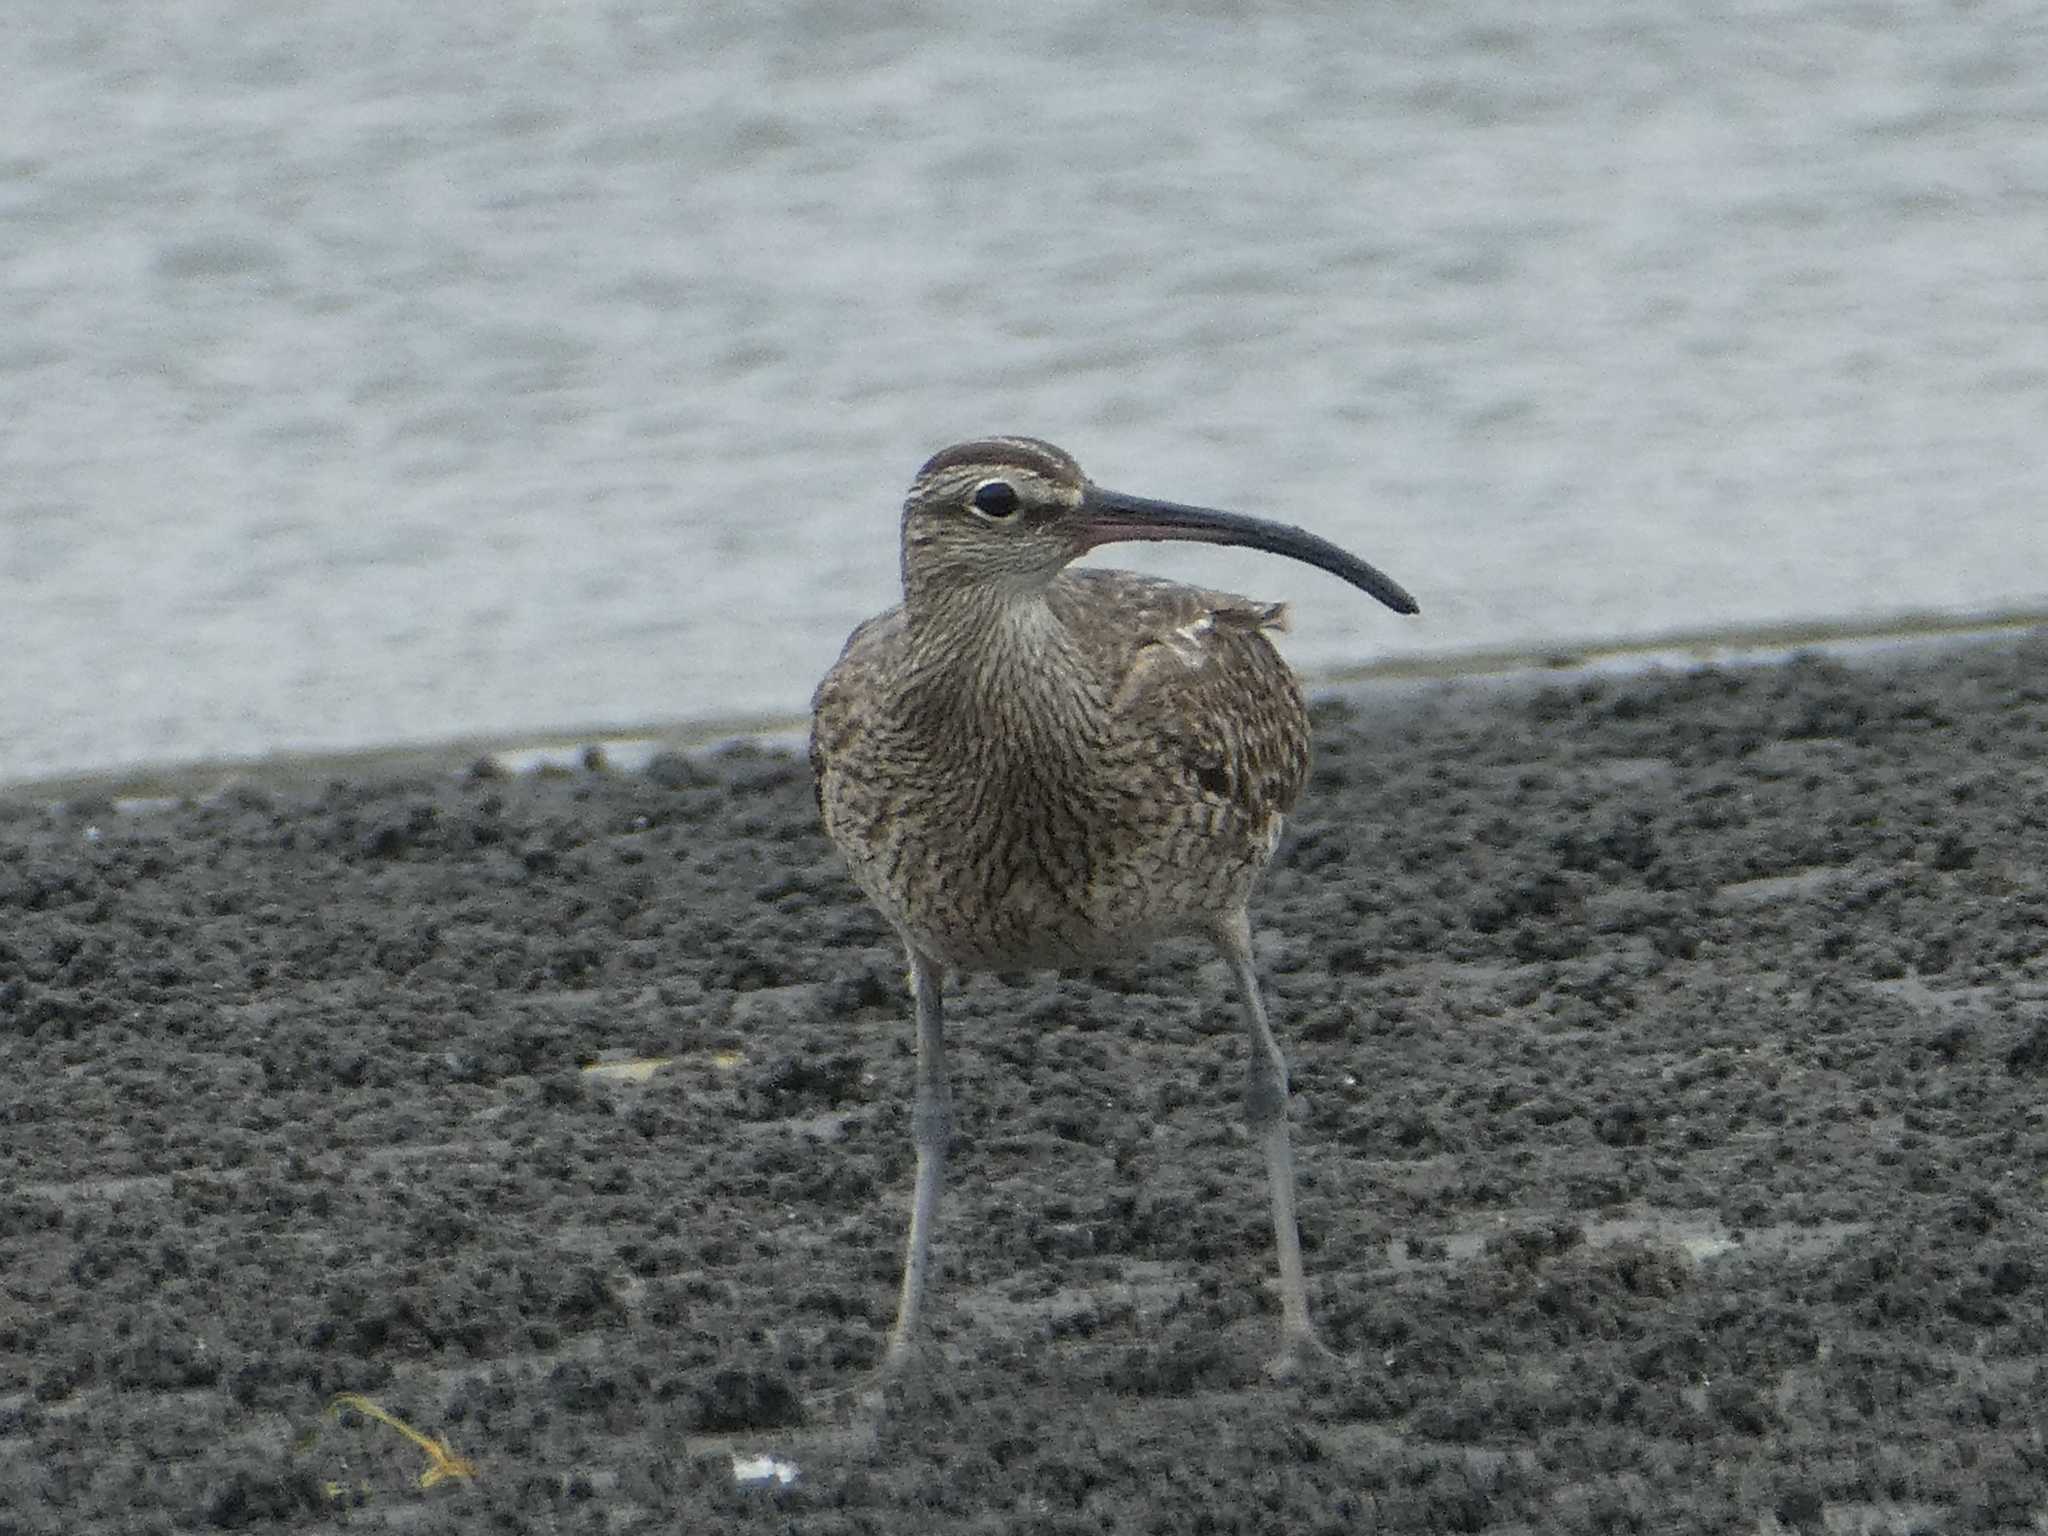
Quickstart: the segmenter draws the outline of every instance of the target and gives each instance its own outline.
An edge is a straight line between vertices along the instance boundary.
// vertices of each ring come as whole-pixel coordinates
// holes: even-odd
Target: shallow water
[[[895,504],[915,463],[944,441],[989,430],[1032,430],[1069,446],[1104,483],[1303,521],[1385,566],[1422,598],[1424,617],[1402,622],[1320,574],[1233,552],[1126,550],[1115,560],[1296,603],[1290,655],[1311,671],[1384,655],[1908,613],[1995,613],[2047,602],[2048,287],[2048,26],[2033,7],[1565,5],[1531,15],[1501,2],[1380,15],[1309,5],[1170,15],[1096,3],[861,7],[510,5],[470,13],[385,3],[306,13],[220,0],[157,18],[56,6],[16,16],[0,68],[0,247],[9,297],[0,339],[0,780],[75,768],[573,726],[795,714],[853,623],[893,598]]]

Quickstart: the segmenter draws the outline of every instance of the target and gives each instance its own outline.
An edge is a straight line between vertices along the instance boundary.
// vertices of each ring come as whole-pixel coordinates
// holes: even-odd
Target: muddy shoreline
[[[1111,973],[965,986],[951,1011],[958,1121],[933,1323],[944,1367],[870,1423],[834,1410],[887,1328],[909,1179],[910,1030],[898,956],[821,839],[802,765],[774,751],[658,758],[641,773],[358,775],[289,792],[251,786],[146,812],[0,797],[0,1157],[0,1532],[436,1530],[2031,1530],[2048,1506],[2048,1219],[2048,633],[1852,666],[1824,659],[1501,689],[1418,683],[1319,707],[1316,776],[1254,914],[1277,1026],[1291,1059],[1311,1297],[1350,1370],[1279,1386],[1259,1372],[1273,1323],[1263,1182],[1236,1118],[1242,1047],[1219,966],[1179,945]],[[473,1461],[476,1476],[416,1486],[428,1459],[398,1432],[327,1404],[360,1392]],[[767,1453],[796,1474],[734,1477]]]

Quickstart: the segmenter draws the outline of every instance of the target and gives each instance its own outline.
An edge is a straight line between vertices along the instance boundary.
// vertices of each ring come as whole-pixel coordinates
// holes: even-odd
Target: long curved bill
[[[1127,495],[1090,484],[1083,497],[1085,548],[1118,541],[1190,541],[1254,548],[1314,565],[1362,590],[1399,613],[1419,613],[1419,605],[1403,587],[1380,570],[1330,542],[1298,527],[1238,514]]]

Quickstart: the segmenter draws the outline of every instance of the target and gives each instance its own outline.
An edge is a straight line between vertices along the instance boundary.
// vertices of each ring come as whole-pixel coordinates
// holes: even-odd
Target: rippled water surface
[[[1423,618],[1400,621],[1320,573],[1237,552],[1129,549],[1115,559],[1296,604],[1290,655],[1308,671],[1399,653],[1915,612],[1990,613],[2048,603],[2048,14],[2031,5],[1631,4],[1209,7],[1196,16],[1114,5],[386,4],[302,8],[201,0],[174,8],[16,7],[0,62],[0,626],[0,775],[527,729],[797,713],[853,622],[893,600],[895,513],[908,474],[937,445],[994,429],[1051,436],[1107,484],[1303,521],[1387,567],[1423,599]]]

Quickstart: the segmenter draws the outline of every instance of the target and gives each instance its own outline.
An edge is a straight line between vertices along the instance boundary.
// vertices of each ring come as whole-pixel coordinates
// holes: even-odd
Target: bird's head
[[[1053,445],[1032,438],[998,437],[957,444],[938,452],[919,470],[905,501],[902,529],[905,592],[938,594],[978,587],[1026,594],[1041,589],[1088,547],[1079,537],[1088,483],[1075,460]]]
[[[902,526],[902,560],[906,596],[914,612],[920,603],[969,589],[1023,595],[1042,591],[1072,559],[1109,542],[1185,540],[1255,548],[1315,565],[1368,593],[1400,613],[1415,613],[1418,605],[1399,584],[1366,562],[1300,528],[1237,514],[1126,495],[1091,483],[1071,456],[1043,440],[1023,437],[996,437],[957,444],[937,452],[919,471],[906,498]]]

